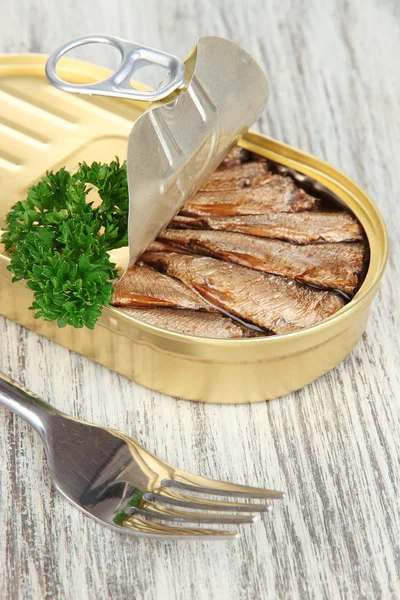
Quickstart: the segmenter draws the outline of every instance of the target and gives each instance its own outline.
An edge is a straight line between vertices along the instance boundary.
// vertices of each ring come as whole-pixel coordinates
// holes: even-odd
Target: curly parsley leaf
[[[8,269],[14,274],[13,281],[26,280],[26,284],[34,293],[34,301],[30,309],[36,311],[35,317],[57,322],[60,327],[68,325],[79,328],[84,326],[93,329],[103,309],[111,300],[114,280],[117,276],[115,264],[111,262],[107,251],[127,245],[127,227],[129,202],[126,165],[117,159],[109,164],[97,163],[80,163],[77,173],[71,174],[63,168],[55,173],[49,172],[34,186],[29,189],[26,200],[17,202],[8,214],[2,241],[12,257]],[[95,187],[101,200],[98,206],[88,200],[88,192]]]

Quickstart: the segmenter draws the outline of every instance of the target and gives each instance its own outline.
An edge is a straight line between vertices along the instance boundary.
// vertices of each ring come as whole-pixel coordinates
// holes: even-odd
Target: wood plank
[[[107,32],[184,56],[202,34],[221,35],[243,45],[260,61],[270,78],[272,91],[268,109],[257,125],[263,132],[328,160],[366,187],[387,219],[392,245],[388,271],[361,343],[341,366],[305,389],[280,400],[249,406],[200,405],[164,396],[144,389],[0,317],[0,370],[17,379],[61,409],[80,417],[124,430],[160,456],[191,471],[253,485],[263,485],[287,490],[289,498],[253,527],[245,529],[239,542],[161,542],[123,537],[88,520],[52,490],[40,439],[26,424],[0,409],[0,558],[0,597],[10,599],[87,599],[91,598],[207,600],[358,598],[400,598],[400,401],[400,295],[397,288],[400,277],[400,138],[398,61],[400,32],[400,17],[397,0],[359,0],[324,3],[313,0],[280,0],[236,2],[207,0],[127,2],[80,2],[57,3],[46,0],[27,0],[2,5],[0,24],[0,50],[4,52],[48,52],[70,38],[93,32]],[[104,54],[103,61],[108,67],[116,64]],[[82,57],[96,60],[91,48]]]

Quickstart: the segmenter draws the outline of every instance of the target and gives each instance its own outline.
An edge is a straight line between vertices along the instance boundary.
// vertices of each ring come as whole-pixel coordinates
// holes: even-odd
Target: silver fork
[[[266,501],[283,498],[284,494],[280,492],[222,482],[191,474],[174,467],[146,450],[131,438],[118,431],[85,422],[64,414],[9,378],[0,373],[0,403],[25,420],[39,433],[43,440],[54,485],[63,496],[84,513],[102,524],[119,531],[145,537],[172,538],[221,538],[238,537],[238,532],[228,530],[186,526],[193,523],[200,525],[253,523],[256,517],[251,514],[269,511],[272,503],[235,502],[207,497],[218,496],[229,498],[262,499]]]

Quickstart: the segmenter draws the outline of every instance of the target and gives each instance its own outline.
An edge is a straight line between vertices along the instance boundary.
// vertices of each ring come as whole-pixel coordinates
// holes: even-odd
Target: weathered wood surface
[[[63,409],[79,417],[122,429],[164,458],[196,473],[288,490],[288,499],[254,526],[245,530],[239,542],[158,542],[127,538],[102,528],[75,510],[52,490],[40,439],[21,421],[0,409],[0,597],[8,600],[23,599],[217,599],[400,598],[400,464],[400,394],[399,309],[400,173],[399,64],[400,16],[398,0],[362,0],[323,2],[316,0],[279,0],[236,2],[212,0],[165,1],[80,1],[18,0],[0,4],[0,50],[4,52],[49,52],[63,41],[91,32],[107,32],[185,56],[201,34],[223,35],[243,45],[259,60],[271,78],[272,93],[267,112],[259,124],[263,132],[331,161],[368,189],[387,219],[392,244],[388,271],[361,344],[342,365],[304,390],[277,401],[249,406],[198,405],[152,393],[0,317],[0,369]]]

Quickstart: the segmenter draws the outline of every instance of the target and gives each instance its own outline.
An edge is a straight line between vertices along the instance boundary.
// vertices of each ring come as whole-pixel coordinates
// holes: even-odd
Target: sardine
[[[222,161],[218,167],[218,169],[228,169],[232,167],[240,165],[244,162],[248,162],[251,158],[250,152],[236,145],[232,149],[225,157]]]
[[[147,251],[157,252],[164,251],[172,251],[177,252],[181,251],[177,248],[165,243],[156,240],[150,244],[146,250]]]
[[[179,228],[223,230],[248,234],[257,236],[284,240],[298,244],[351,241],[363,240],[363,229],[355,217],[346,211],[339,211],[334,213],[322,212],[278,213],[269,213],[262,215],[249,215],[237,217],[213,216],[191,216],[178,215],[172,220],[170,227]]]
[[[363,268],[364,252],[364,244],[360,242],[327,243],[319,246],[311,245],[296,245],[283,241],[256,237],[238,233],[218,231],[177,230],[168,229],[161,232],[159,240],[170,244],[179,246],[186,250],[219,258],[258,270],[294,279],[323,288],[339,290],[348,294],[353,294],[359,280],[359,276]]]
[[[201,257],[187,254],[147,252],[142,257],[146,263],[180,280],[198,292],[214,305],[243,320],[255,324],[267,331],[279,334],[293,331],[316,324],[332,315],[345,305],[345,300],[334,292],[318,290],[284,277],[268,274],[245,267],[208,257]]]
[[[200,295],[179,281],[171,278],[145,266],[139,266],[133,265],[116,284],[114,288],[113,298],[111,304],[115,306],[154,307],[174,307],[209,311],[211,309],[208,303],[204,301]]]
[[[235,216],[264,214],[269,212],[280,213],[296,212],[314,210],[318,207],[318,200],[297,187],[289,177],[275,174],[268,179],[268,184],[260,187],[229,190],[199,191],[182,207],[180,214],[192,216],[208,214],[213,215]]]
[[[204,337],[221,338],[242,338],[251,336],[251,331],[244,328],[236,324],[233,320],[218,313],[210,313],[179,309],[163,308],[126,308],[122,311],[144,322],[176,332]]]
[[[260,187],[268,183],[273,175],[268,168],[268,163],[261,161],[248,162],[237,164],[228,168],[220,168],[213,172],[200,189],[202,191],[229,191],[251,187]]]

